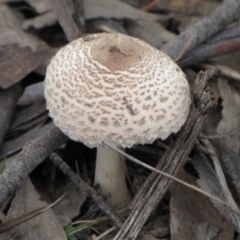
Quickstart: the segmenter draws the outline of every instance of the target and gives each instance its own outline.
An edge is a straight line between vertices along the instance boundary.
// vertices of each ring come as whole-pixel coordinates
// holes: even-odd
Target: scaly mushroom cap
[[[61,49],[53,58],[47,70],[45,82],[45,95],[50,115],[58,127],[73,140],[82,142],[89,147],[97,147],[104,140],[125,147],[130,147],[134,144],[141,143],[151,143],[158,138],[165,139],[172,133],[177,132],[186,121],[190,106],[190,93],[189,86],[184,74],[171,58],[141,40],[120,34],[95,34],[83,37],[72,42]]]

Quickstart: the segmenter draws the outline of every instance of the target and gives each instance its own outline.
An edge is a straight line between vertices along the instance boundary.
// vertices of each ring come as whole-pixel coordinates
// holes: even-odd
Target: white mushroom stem
[[[115,207],[121,203],[128,205],[131,200],[131,196],[127,187],[125,175],[126,175],[126,166],[125,159],[123,160],[121,156],[116,152],[111,149],[99,146],[97,149],[97,156],[96,163],[95,178],[94,185],[100,184],[101,193],[108,196],[107,201],[110,206]]]

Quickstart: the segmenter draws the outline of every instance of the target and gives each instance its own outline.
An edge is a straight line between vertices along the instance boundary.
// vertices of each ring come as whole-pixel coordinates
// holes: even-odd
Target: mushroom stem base
[[[126,171],[126,164],[124,159],[116,152],[108,148],[102,147],[101,146],[97,148],[97,158],[96,163],[95,178],[94,185],[100,184],[101,194],[108,196],[107,201],[110,206],[115,207],[120,204],[124,204],[128,205],[131,200],[131,196],[127,187],[125,175]]]

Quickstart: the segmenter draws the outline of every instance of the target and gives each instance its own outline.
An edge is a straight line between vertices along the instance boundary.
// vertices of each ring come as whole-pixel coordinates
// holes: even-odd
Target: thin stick
[[[240,15],[240,0],[229,0],[225,1],[208,16],[205,17],[189,28],[183,32],[174,40],[166,44],[161,50],[167,54],[174,59],[178,56],[181,49],[183,49],[190,37],[194,35],[194,37],[191,42],[190,46],[188,47],[188,51],[194,48],[208,39],[212,36],[219,32],[230,24],[238,19]]]
[[[205,135],[201,133],[200,136],[202,138],[211,140],[212,139],[217,139],[228,138],[232,136],[239,135],[240,133],[240,129],[236,129],[238,130],[234,130],[220,134],[206,135]]]
[[[12,193],[13,193],[19,188],[26,177],[42,162],[54,151],[68,140],[68,137],[63,134],[58,128],[52,127],[51,129],[46,131],[37,138],[31,141],[24,146],[21,153],[15,158],[10,167],[3,172],[0,176],[0,204]]]
[[[55,153],[54,153],[50,155],[50,157],[51,161],[65,174],[69,177],[72,182],[76,187],[79,191],[83,191],[85,192],[91,197],[98,207],[100,209],[113,221],[116,226],[121,227],[123,221],[122,220],[120,216],[111,208],[106,204],[102,196],[96,192],[94,188],[91,187],[85,182],[74,172],[72,170],[67,164],[67,163],[62,160],[60,156]]]
[[[0,225],[0,232],[4,231],[8,229],[18,225],[31,219],[34,217],[35,217],[56,205],[66,194],[65,192],[61,197],[51,204],[45,207],[38,208],[27,213],[9,220],[1,224]]]
[[[113,146],[108,143],[103,142],[104,145],[108,147],[122,155],[131,161],[145,168],[158,173],[183,185],[189,188],[202,194],[203,195],[213,199],[219,203],[223,205],[228,207],[230,209],[235,213],[240,216],[240,212],[234,209],[227,203],[217,197],[198,188],[193,185],[187,183],[169,174],[155,168],[131,156],[117,148]]]
[[[116,226],[113,226],[113,227],[104,232],[96,238],[93,240],[100,240],[101,239],[110,233],[117,229]]]
[[[178,172],[186,162],[189,154],[191,150],[194,146],[197,138],[202,129],[203,124],[207,116],[208,111],[213,106],[212,95],[211,91],[208,89],[207,84],[209,80],[215,78],[219,73],[219,69],[212,70],[207,70],[205,73],[201,72],[197,75],[193,92],[193,103],[191,107],[190,113],[186,123],[182,128],[176,140],[168,149],[161,158],[156,168],[175,176],[177,176]],[[131,212],[121,228],[114,238],[113,240],[136,239],[144,224],[147,220],[153,210],[158,204],[163,196],[172,184],[173,180],[165,177],[153,171],[148,177],[134,198],[131,204],[130,203]]]

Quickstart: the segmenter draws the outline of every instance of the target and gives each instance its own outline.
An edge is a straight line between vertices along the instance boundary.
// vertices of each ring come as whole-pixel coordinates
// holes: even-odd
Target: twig
[[[209,135],[207,136],[201,133],[200,136],[201,138],[210,139],[219,139],[228,138],[232,136],[239,135],[240,133],[240,129],[236,130],[235,130],[220,134]]]
[[[234,27],[228,28],[226,29],[209,39],[207,41],[205,44],[202,44],[187,53],[184,57],[184,58],[179,61],[179,65],[183,67],[184,67],[208,60],[211,58],[222,55],[232,52],[240,50],[240,23],[238,22]],[[222,74],[230,70],[226,67],[222,65]],[[235,76],[237,72],[235,71],[234,77]]]
[[[0,116],[1,114],[0,121],[0,146],[1,146],[9,127],[11,122],[15,107],[18,99],[21,95],[23,91],[23,88],[21,84],[18,84],[11,87],[6,90],[1,89],[0,92]]]
[[[11,167],[9,168],[0,175],[0,205],[6,199],[8,195],[15,192],[20,186],[26,177],[42,162],[54,151],[68,140],[68,137],[63,134],[58,128],[54,127],[54,128],[46,132],[34,140],[24,146],[23,150],[13,162]]]
[[[213,43],[209,43],[203,44],[194,49],[186,54],[178,63],[181,67],[185,67],[202,62],[203,62],[210,59],[211,58],[240,50],[240,37],[237,38],[229,39],[221,41],[222,42]]]
[[[240,81],[240,72],[223,65],[218,64],[214,63],[209,64],[203,63],[201,64],[200,64],[195,65],[201,69],[205,70],[217,67],[221,70],[221,75],[229,79],[234,79],[232,80]]]
[[[123,223],[123,221],[119,215],[112,209],[106,204],[102,196],[98,194],[95,190],[82,180],[77,174],[73,172],[66,162],[63,161],[60,156],[55,153],[52,153],[50,157],[51,161],[65,174],[69,177],[72,182],[79,191],[83,191],[85,192],[91,197],[98,207],[100,209],[113,221],[116,226],[121,227]]]
[[[230,204],[211,194],[206,192],[199,188],[193,185],[181,180],[178,178],[171,175],[167,173],[157,169],[133,157],[110,144],[104,142],[103,144],[108,147],[122,155],[126,158],[135,163],[145,168],[162,175],[182,185],[200,193],[201,194],[216,201],[221,204],[228,207],[230,210],[240,216],[240,212],[236,206],[233,207],[232,203]],[[215,156],[211,150],[211,154],[214,158]],[[221,175],[221,180],[223,177],[223,175]],[[208,153],[210,153],[209,150]],[[227,187],[225,186],[224,186],[225,188]]]
[[[218,32],[226,27],[234,21],[238,20],[240,13],[240,0],[229,0],[222,3],[219,7],[208,16],[204,17],[204,18],[182,33],[174,40],[165,45],[161,50],[168,54],[171,58],[175,59],[186,44],[187,41],[193,36],[190,46],[188,48],[189,51],[203,42]]]
[[[209,139],[209,140],[215,149],[219,157],[221,165],[226,176],[228,180],[231,185],[233,191],[231,192],[234,194],[234,198],[238,201],[240,200],[240,174],[239,176],[240,168],[240,159],[239,154],[234,152],[231,148],[228,147],[226,143],[226,139]],[[204,127],[204,129],[203,133],[206,135],[213,135],[217,134],[216,131],[210,124],[206,123]]]
[[[197,182],[201,187],[204,191],[210,192],[216,196],[220,197],[222,199],[227,203],[228,207],[230,204],[231,211],[223,205],[219,205],[219,203],[210,198],[214,205],[222,215],[230,223],[234,226],[238,233],[240,230],[240,226],[239,221],[240,223],[239,209],[233,198],[231,193],[227,185],[226,180],[224,175],[217,155],[214,149],[209,140],[205,139],[200,139],[201,143],[203,144],[203,148],[205,148],[205,152],[212,160],[214,167],[214,171],[211,165],[207,162],[209,162],[207,158],[204,154],[198,154],[194,156],[192,163],[196,169],[200,176],[200,178]],[[197,149],[199,149],[199,145],[197,145]]]
[[[216,68],[213,72],[212,70],[204,72],[200,72],[197,77],[195,83],[196,85],[194,89],[194,103],[191,108],[189,117],[182,129],[179,136],[174,144],[168,148],[156,167],[169,174],[176,176],[181,168],[187,160],[187,157],[195,143],[197,137],[201,131],[202,127],[207,115],[206,114],[213,105],[211,93],[205,90],[208,81],[220,73]],[[143,225],[150,215],[152,211],[157,205],[167,190],[171,185],[173,181],[154,172],[152,172],[139,191],[136,195],[130,206],[132,211],[120,230],[113,240],[131,239],[132,240],[136,239]]]
[[[187,52],[192,40],[194,36],[191,36],[191,37],[187,42],[176,58],[174,60],[175,62],[179,62],[180,60],[183,56]]]
[[[234,210],[238,210],[238,208],[235,202],[232,198],[232,195],[228,188],[225,177],[223,172],[217,155],[212,145],[209,141],[210,140],[206,139],[199,138],[202,143],[208,151],[209,155],[211,158],[214,166],[215,172],[220,184],[225,195],[225,198],[228,202],[230,204],[236,209]]]
[[[116,230],[116,226],[114,226],[110,228],[94,239],[95,240],[99,240],[106,236],[112,232]]]
[[[234,26],[227,28],[221,32],[211,38],[212,39],[207,40],[208,43],[212,43],[222,41],[228,39],[239,37],[240,37],[240,21],[238,21]]]

